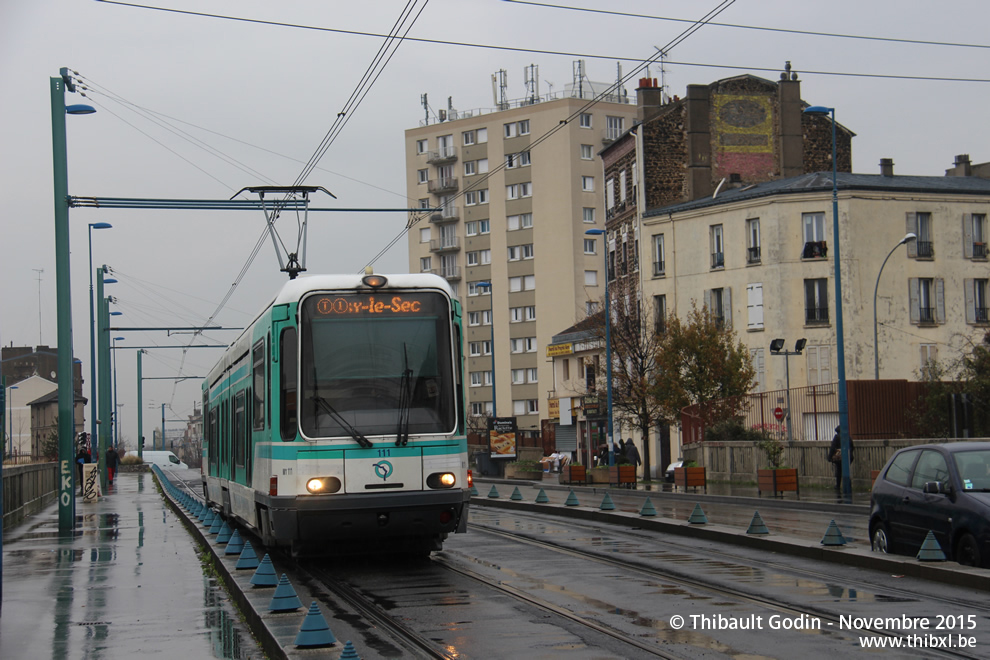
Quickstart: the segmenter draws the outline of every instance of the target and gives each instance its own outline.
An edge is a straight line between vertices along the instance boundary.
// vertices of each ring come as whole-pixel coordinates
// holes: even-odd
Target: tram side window
[[[243,467],[245,463],[245,451],[247,431],[245,421],[246,409],[245,392],[241,391],[235,396],[234,405],[233,446],[234,464],[239,467]]]
[[[209,463],[212,468],[217,469],[219,455],[218,436],[218,409],[214,406],[209,409],[209,426],[208,443]]]
[[[281,433],[282,441],[294,441],[297,433],[297,333],[295,328],[288,328],[283,330],[281,340],[280,403]]]
[[[265,430],[265,365],[266,361],[265,340],[261,339],[254,346],[252,350],[253,380],[253,423],[252,428],[257,431]]]

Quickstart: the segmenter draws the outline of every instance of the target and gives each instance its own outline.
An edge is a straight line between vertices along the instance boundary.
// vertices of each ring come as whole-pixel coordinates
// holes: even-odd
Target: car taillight
[[[473,486],[473,478],[472,471],[468,469],[467,474],[467,484],[468,488],[474,487]]]
[[[269,496],[278,496],[278,481],[276,476],[272,476],[270,479]]]

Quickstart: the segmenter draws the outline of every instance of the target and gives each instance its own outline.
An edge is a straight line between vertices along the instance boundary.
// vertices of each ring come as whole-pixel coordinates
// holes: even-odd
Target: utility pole
[[[41,275],[44,271],[44,269],[32,269],[37,273],[38,287],[38,301],[39,323],[39,346],[43,345],[42,332],[43,325],[42,324],[42,306],[41,283],[42,280]]]

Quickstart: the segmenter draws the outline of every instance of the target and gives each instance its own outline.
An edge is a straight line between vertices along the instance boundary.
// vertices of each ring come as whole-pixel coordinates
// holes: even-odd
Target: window
[[[807,364],[808,385],[825,385],[831,383],[830,347],[825,345],[814,346],[810,345],[805,348]]]
[[[428,139],[419,139],[416,143],[417,154],[423,154],[427,152],[428,148]]]
[[[581,113],[579,119],[579,126],[582,128],[592,128],[592,114],[588,113]]]
[[[623,133],[624,117],[608,116],[606,118],[606,139],[611,140],[615,140]]]
[[[524,307],[511,307],[510,310],[510,323],[516,323],[521,322],[525,320],[524,311]]]
[[[488,326],[492,325],[492,310],[482,310],[482,325]]]
[[[968,258],[985,260],[988,256],[987,235],[987,223],[986,214],[963,214],[963,221],[964,251],[964,256]]]
[[[523,338],[510,338],[510,352],[515,354],[516,353],[523,353],[525,349],[525,344]]]
[[[488,401],[489,402],[473,402],[471,405],[471,414],[474,416],[491,416],[493,408],[492,406],[492,402]]]
[[[488,162],[488,158],[478,159],[476,162],[476,169],[478,174],[484,174],[489,171]]]
[[[930,212],[910,212],[905,215],[907,232],[916,234],[917,240],[907,243],[908,256],[912,258],[927,259],[934,259],[932,216]]]
[[[723,231],[723,226],[721,224],[710,226],[711,269],[724,268],[724,254]]]
[[[478,234],[478,221],[470,221],[465,223],[465,232],[467,236],[474,236]]]
[[[432,257],[424,257],[420,259],[420,268],[421,272],[428,272],[432,270]]]
[[[521,259],[521,253],[520,246],[508,246],[508,261],[516,261]]]
[[[598,286],[597,277],[597,270],[585,270],[584,273],[584,286]]]
[[[476,161],[465,161],[464,164],[464,176],[471,176],[476,174]]]
[[[487,128],[481,128],[476,130],[476,140],[478,144],[483,144],[488,142],[487,134]]]
[[[804,258],[823,258],[827,257],[827,243],[825,237],[825,217],[824,213],[803,213],[802,217],[803,233],[805,245],[801,257]]]
[[[506,155],[506,169],[513,169],[519,167],[529,166],[531,163],[530,152],[528,151]]]
[[[656,295],[653,298],[654,330],[657,335],[665,334],[666,330],[666,317],[667,313],[666,306],[666,295]]]
[[[431,227],[420,228],[420,243],[429,243],[431,239]]]
[[[580,155],[581,159],[588,160],[593,160],[594,156],[594,149],[593,145],[582,144],[580,147]]]
[[[417,171],[418,183],[420,184],[427,183],[428,179],[429,173],[428,169],[420,169]]]
[[[453,142],[453,135],[437,136],[437,155],[441,158],[450,158],[456,155],[456,151]]]
[[[612,217],[611,216],[615,207],[614,180],[613,178],[607,178],[605,184],[605,198],[606,218]]]
[[[663,276],[665,273],[665,258],[664,237],[663,233],[652,236],[653,268],[653,276]]]
[[[520,246],[521,247],[522,259],[525,260],[534,259],[534,248],[533,244],[525,244]]]
[[[983,278],[981,279],[964,279],[964,287],[966,310],[966,322],[972,324],[988,324],[988,279]]]
[[[512,122],[504,124],[504,137],[505,139],[516,137],[517,133],[517,122]]]
[[[731,327],[731,288],[714,288],[716,289],[705,290],[704,303],[713,319],[718,327],[723,328]]]
[[[922,378],[928,378],[932,376],[932,372],[934,365],[937,361],[937,344],[922,343],[920,346],[920,371]]]
[[[940,278],[909,278],[909,290],[911,323],[918,325],[932,325],[944,322],[945,318],[944,293],[944,281]]]
[[[479,234],[485,235],[490,233],[490,220],[482,220],[478,221],[478,228]]]
[[[480,204],[488,204],[488,189],[480,189],[482,190],[470,191],[465,192],[465,206],[472,206]]]
[[[818,279],[804,279],[805,292],[806,324],[827,324],[829,320],[827,285],[828,281],[826,277]]]
[[[762,329],[764,326],[763,294],[762,283],[755,283],[747,285],[748,329]]]
[[[581,176],[581,186],[583,191],[588,192],[594,192],[595,188],[594,183],[594,176]]]
[[[625,170],[621,170],[619,178],[619,195],[620,203],[625,204],[627,197],[627,174]]]
[[[507,185],[507,199],[511,200],[530,197],[532,196],[532,182],[526,182],[524,183]]]
[[[583,207],[583,222],[589,224],[595,224],[596,220],[595,208],[591,207]]]
[[[538,368],[527,368],[527,381],[530,383],[538,383]]]
[[[525,369],[511,369],[511,383],[514,385],[522,384],[525,383]]]
[[[253,407],[252,418],[254,430],[264,430],[266,415],[266,387],[265,368],[268,361],[265,340],[261,338],[252,348],[253,377],[252,381],[253,399]]]
[[[535,275],[527,275],[525,276],[509,277],[509,292],[517,292],[525,290],[531,290],[535,288]]]
[[[468,266],[476,266],[480,265],[479,251],[470,251],[466,253],[466,262]]]
[[[479,250],[480,262],[483,265],[487,265],[491,263],[491,249]]]
[[[477,371],[470,374],[471,387],[491,386],[492,382],[492,371]]]
[[[491,263],[491,252],[489,248],[484,250],[472,251],[467,252],[466,257],[468,266],[486,265]]]
[[[419,208],[424,209],[428,209],[432,208],[430,202],[430,198],[421,198],[418,202]]]
[[[487,292],[488,287],[479,287],[477,282],[468,282],[468,296],[470,297],[480,295]]]
[[[747,263],[752,264],[760,263],[761,259],[761,248],[759,218],[755,218],[746,220],[747,242]]]
[[[594,239],[584,239],[584,254],[589,255],[593,255],[597,254],[597,241]]]
[[[527,214],[512,215],[507,217],[507,231],[513,231],[523,229],[532,228],[533,222],[532,213],[525,213]]]
[[[476,140],[476,134],[473,130],[471,131],[466,131],[462,133],[463,141],[463,145],[467,146],[475,144]]]
[[[481,322],[481,316],[480,312],[468,312],[468,322],[469,326],[480,326]]]
[[[518,135],[526,135],[530,133],[530,120],[522,120],[518,122]]]
[[[482,355],[482,342],[469,342],[469,357],[478,357]]]

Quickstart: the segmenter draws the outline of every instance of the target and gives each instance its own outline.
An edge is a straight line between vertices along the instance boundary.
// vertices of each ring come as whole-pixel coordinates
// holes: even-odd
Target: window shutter
[[[975,284],[975,279],[964,279],[965,304],[966,314],[966,323],[976,323]]]
[[[906,215],[906,233],[913,233],[918,234],[918,230],[917,213],[913,212],[908,212]],[[917,257],[917,241],[911,241],[907,243],[907,252],[909,257]],[[921,240],[920,235],[918,240]]]
[[[918,278],[909,278],[909,294],[910,316],[910,321],[916,324],[920,323],[920,283]]]
[[[946,319],[945,313],[944,294],[944,279],[938,277],[935,281],[936,305],[936,320],[940,323],[945,323]]]
[[[965,258],[973,258],[974,254],[974,248],[973,243],[974,239],[973,230],[973,215],[968,213],[963,213],[963,250]]]
[[[725,287],[723,290],[723,307],[722,311],[725,327],[728,329],[732,328],[732,316],[731,293],[731,287]]]
[[[747,285],[747,290],[748,324],[748,328],[763,328],[763,316],[762,283]]]
[[[818,347],[814,346],[810,346],[806,348],[807,362],[808,385],[816,385],[819,383],[818,374]]]
[[[831,373],[830,350],[829,346],[819,346],[819,363],[818,367],[819,371],[819,384],[827,384],[831,382]]]

